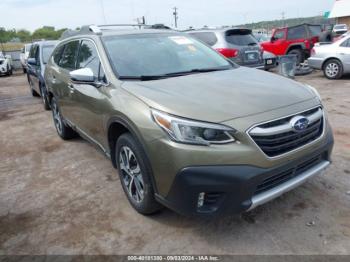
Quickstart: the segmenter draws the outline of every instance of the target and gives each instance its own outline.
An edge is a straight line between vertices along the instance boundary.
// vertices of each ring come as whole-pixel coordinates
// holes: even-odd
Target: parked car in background
[[[315,46],[312,50],[311,56],[308,60],[309,66],[316,69],[323,70],[325,76],[329,79],[337,79],[341,78],[345,74],[350,73],[350,35],[349,35],[331,44],[327,44]]]
[[[32,44],[25,44],[21,51],[20,58],[21,66],[22,64],[23,73],[26,73],[27,67],[27,61]]]
[[[10,55],[4,55],[1,51],[0,54],[0,75],[12,75],[13,70],[12,63],[12,59]]]
[[[69,139],[79,134],[101,149],[111,160],[118,173],[122,187],[131,205],[141,214],[151,214],[159,210],[163,205],[185,215],[199,215],[206,216],[231,213],[240,213],[257,207],[300,185],[329,166],[333,142],[332,132],[319,96],[314,88],[277,75],[254,69],[236,65],[206,45],[187,34],[169,30],[116,30],[111,26],[102,28],[90,25],[78,31],[64,33],[48,63],[45,73],[54,122],[58,135],[63,139]]]
[[[32,44],[27,63],[27,77],[30,88],[31,94],[34,96],[41,96],[43,101],[44,107],[47,110],[51,109],[47,95],[47,91],[45,83],[44,76],[45,71],[47,62],[53,51],[58,41],[39,41],[41,42],[36,42]]]
[[[232,61],[240,65],[245,66],[256,68],[264,69],[263,51],[260,46],[258,42],[253,35],[251,29],[231,28],[223,28],[219,29],[209,29],[193,30],[186,32],[190,35],[196,38],[210,46]]]
[[[277,56],[272,53],[265,50],[263,50],[263,58],[265,62],[265,70],[267,70],[267,71],[277,66]],[[271,37],[271,35],[262,33],[255,33],[254,36],[260,44],[261,43],[266,41],[270,41]]]
[[[262,47],[267,51],[272,53],[278,56],[285,55],[296,55],[298,64],[303,62],[306,58],[310,56],[311,50],[315,43],[319,42],[319,38],[322,30],[320,25],[315,25],[304,24],[292,27],[278,28],[274,30],[270,41],[264,42],[261,43]]]
[[[345,24],[338,24],[334,26],[333,29],[333,33],[337,35],[340,35],[346,33],[349,29],[347,25]]]

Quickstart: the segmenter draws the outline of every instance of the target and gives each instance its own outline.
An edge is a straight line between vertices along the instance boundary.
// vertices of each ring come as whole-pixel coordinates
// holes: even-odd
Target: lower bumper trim
[[[276,198],[289,191],[297,187],[302,184],[307,180],[312,177],[318,174],[328,167],[330,164],[330,162],[325,160],[301,174],[294,178],[286,182],[267,191],[257,195],[252,198],[252,204],[248,210],[246,211],[249,211]]]

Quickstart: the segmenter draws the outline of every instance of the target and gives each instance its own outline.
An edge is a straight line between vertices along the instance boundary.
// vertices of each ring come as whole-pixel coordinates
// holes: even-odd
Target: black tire
[[[151,176],[151,169],[146,156],[139,142],[129,133],[122,134],[117,141],[115,146],[116,158],[120,180],[124,191],[130,203],[137,212],[144,215],[150,215],[159,211],[162,207],[155,199],[154,191],[150,176]],[[123,159],[124,163],[126,163],[125,152],[130,148],[131,154],[130,161],[122,167],[121,160]],[[133,188],[135,192],[133,196]],[[129,166],[128,169],[124,167]],[[139,172],[135,171],[139,170]]]
[[[11,75],[10,68],[7,64],[7,70],[6,75],[9,76]]]
[[[33,87],[34,87],[34,85],[32,81],[28,75],[28,81],[30,89],[30,92],[33,97],[39,97],[40,95],[35,91]]]
[[[51,102],[51,106],[52,110],[54,124],[57,132],[60,137],[65,140],[68,140],[78,136],[78,135],[72,128],[65,124],[65,122],[58,106],[56,99],[53,97]]]
[[[305,58],[305,55],[302,49],[292,49],[294,50],[290,50],[288,53],[288,55],[296,55],[297,59],[297,65],[298,65],[303,62],[304,62]]]
[[[9,76],[13,75],[13,70],[11,66],[10,73],[9,75],[11,75]]]
[[[326,62],[323,67],[323,70],[325,77],[332,80],[339,79],[343,76],[343,66],[341,62],[339,60],[335,59],[331,59],[327,61]]]
[[[40,89],[41,95],[40,93],[43,103],[44,109],[46,110],[50,110],[50,105],[48,97],[46,88],[44,84],[40,83]]]

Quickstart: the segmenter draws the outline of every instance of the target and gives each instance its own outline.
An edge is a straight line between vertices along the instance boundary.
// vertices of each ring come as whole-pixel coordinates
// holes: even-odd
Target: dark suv
[[[28,58],[27,63],[27,68],[26,70],[28,82],[30,86],[30,91],[33,96],[41,96],[43,101],[44,107],[48,111],[50,107],[47,96],[47,91],[44,79],[44,75],[47,62],[58,41],[39,41],[41,42],[36,42],[32,44]]]

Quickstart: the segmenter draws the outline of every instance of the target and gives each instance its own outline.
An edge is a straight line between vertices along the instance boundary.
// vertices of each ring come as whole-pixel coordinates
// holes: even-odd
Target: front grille
[[[322,108],[315,108],[296,115],[290,116],[285,118],[262,124],[252,129],[249,133],[251,137],[254,141],[267,156],[274,157],[288,152],[305,145],[315,140],[321,136],[323,132],[324,123],[323,116],[323,112]],[[307,128],[302,131],[295,131],[290,123],[293,118],[299,116],[308,118],[309,124]]]
[[[312,158],[300,164],[293,168],[283,171],[264,180],[258,185],[254,194],[255,195],[262,193],[271,189],[301,174],[307,170],[323,161],[324,159],[323,155],[319,155],[317,156]]]

